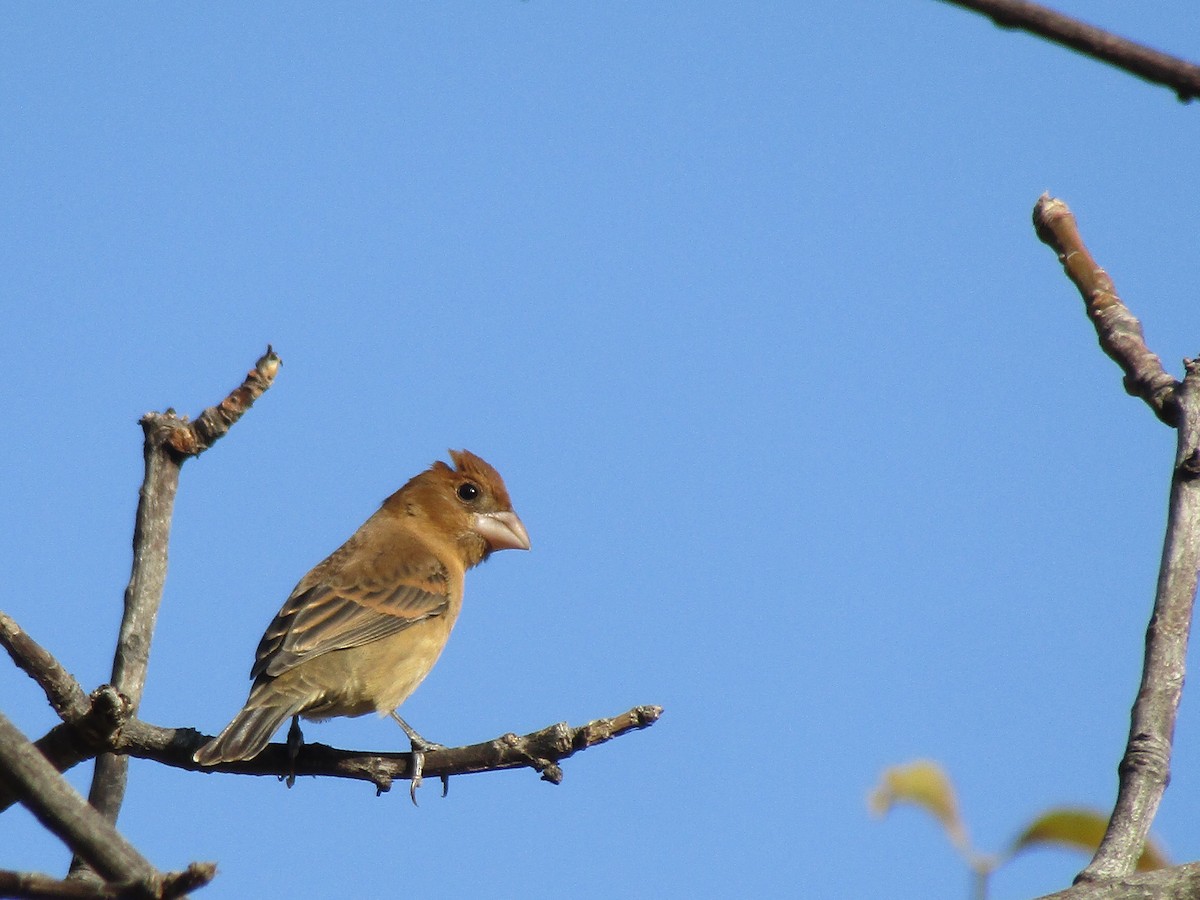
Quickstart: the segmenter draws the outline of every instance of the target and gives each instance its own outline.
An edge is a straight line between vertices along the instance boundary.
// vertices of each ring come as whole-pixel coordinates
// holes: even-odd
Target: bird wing
[[[426,619],[447,613],[453,588],[448,568],[430,551],[368,556],[369,565],[338,565],[343,559],[362,560],[362,554],[344,553],[348,546],[331,557],[300,583],[265,632],[257,651],[251,677],[278,675],[311,658],[336,650],[359,646],[387,637]]]

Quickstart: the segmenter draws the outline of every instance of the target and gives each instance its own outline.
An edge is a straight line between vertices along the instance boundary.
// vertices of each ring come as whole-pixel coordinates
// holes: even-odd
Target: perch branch
[[[211,738],[194,730],[162,728],[136,719],[128,702],[110,685],[102,686],[88,696],[56,659],[29,636],[8,616],[0,611],[0,640],[20,667],[44,688],[48,696],[69,695],[73,702],[56,708],[64,721],[41,740],[65,748],[51,761],[61,772],[94,755],[109,754],[150,759],[170,766],[196,771],[264,775],[319,775],[371,781],[381,793],[389,789],[393,780],[411,776],[411,753],[374,754],[336,749],[318,743],[306,744],[292,765],[286,744],[271,744],[252,760],[206,767],[193,762],[192,754]],[[655,723],[663,712],[659,706],[638,706],[616,717],[598,719],[574,728],[563,722],[520,737],[510,733],[488,742],[426,753],[423,775],[436,777],[524,767],[536,769],[543,779],[557,784],[563,779],[559,763],[578,752]],[[0,784],[0,812],[17,799]]]
[[[192,754],[211,738],[190,728],[168,729],[135,719],[132,709],[110,685],[102,686],[88,696],[56,659],[23,631],[11,618],[0,612],[0,639],[19,666],[44,687],[48,696],[66,694],[75,699],[59,711],[65,723],[45,735],[43,742],[65,730],[67,735],[55,738],[66,746],[62,771],[93,755],[104,753],[143,758],[186,770],[286,777],[291,774],[338,777],[372,782],[380,793],[388,790],[394,780],[411,777],[411,753],[376,754],[332,748],[320,743],[305,744],[292,765],[286,743],[271,744],[252,760],[206,767],[193,762]],[[663,712],[659,706],[638,706],[616,717],[598,719],[577,727],[559,723],[520,737],[510,733],[484,743],[426,752],[423,775],[435,777],[526,767],[536,769],[547,782],[560,783],[563,776],[559,763],[578,752],[655,723]],[[0,812],[13,801],[0,784]]]
[[[1148,82],[1161,84],[1173,90],[1181,101],[1186,102],[1200,95],[1200,66],[1124,38],[1034,3],[1017,0],[942,0],[948,3],[987,15],[1000,27],[1023,30],[1125,71]]]
[[[1034,220],[1039,238],[1053,248],[1082,296],[1104,351],[1124,370],[1126,389],[1146,401],[1160,419],[1177,429],[1177,445],[1169,502],[1168,519],[1153,611],[1147,628],[1142,678],[1131,714],[1131,725],[1126,749],[1120,764],[1117,800],[1104,837],[1095,856],[1076,881],[1099,882],[1128,875],[1136,865],[1169,778],[1171,748],[1182,689],[1200,554],[1200,361],[1185,360],[1186,378],[1178,383],[1163,370],[1160,360],[1146,347],[1140,325],[1118,297],[1109,277],[1095,262],[1081,240],[1074,219],[1066,205],[1044,194],[1035,206]]]
[[[180,467],[185,459],[201,454],[225,433],[272,384],[281,362],[270,346],[239,386],[217,406],[207,409],[192,423],[170,411],[143,415],[145,473],[135,520],[132,567],[112,670],[112,686],[125,697],[131,713],[136,712],[144,689],[150,646],[166,577],[169,537],[174,500],[178,488]],[[125,794],[128,758],[104,753],[96,761],[89,801],[111,822],[115,822]]]
[[[389,790],[394,780],[411,778],[411,753],[372,753],[337,749],[318,743],[304,744],[294,762],[289,760],[287,744],[273,743],[251,760],[202,766],[192,760],[192,754],[211,738],[193,730],[163,728],[133,720],[119,732],[114,751],[193,771],[286,777],[292,774],[337,777],[371,782],[380,794]],[[526,767],[536,770],[544,780],[558,785],[564,776],[559,763],[581,751],[654,724],[662,714],[661,706],[638,706],[616,717],[599,719],[574,728],[564,722],[521,736],[510,733],[483,743],[426,752],[423,773],[425,777],[451,776]]]

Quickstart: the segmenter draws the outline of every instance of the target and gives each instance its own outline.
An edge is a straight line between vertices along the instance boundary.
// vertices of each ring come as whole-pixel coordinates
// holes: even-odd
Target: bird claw
[[[419,805],[416,798],[417,788],[421,785],[424,762],[424,753],[449,749],[445,745],[427,740],[409,726],[407,722],[394,711],[390,715],[402,728],[410,740],[412,760],[412,773],[410,777],[410,797],[414,805]],[[448,795],[449,776],[444,774],[439,776],[442,782],[443,789],[442,798]]]
[[[426,751],[444,750],[449,748],[440,744],[422,740],[419,744],[414,742],[411,752],[412,762],[412,773],[410,777],[410,797],[415,807],[419,805],[417,800],[416,793],[423,781],[423,770]],[[449,775],[443,774],[439,776],[442,783],[442,798],[448,797]]]
[[[413,799],[413,806],[421,806],[416,800],[416,788],[421,787],[421,770],[425,768],[425,750],[413,750],[413,774],[408,783],[408,796]],[[437,775],[442,781],[442,796],[446,797],[450,792],[450,775]],[[442,744],[434,744],[430,746],[430,750],[446,750]]]
[[[304,743],[303,735],[299,725],[299,715],[292,717],[292,722],[287,735],[287,752],[289,764],[289,771],[284,782],[289,789],[293,787],[296,779],[295,772],[295,761]]]
[[[422,782],[422,773],[424,762],[424,753],[414,747],[411,754],[412,758],[412,771],[410,779],[410,797],[414,806],[419,806],[416,795],[416,791]]]

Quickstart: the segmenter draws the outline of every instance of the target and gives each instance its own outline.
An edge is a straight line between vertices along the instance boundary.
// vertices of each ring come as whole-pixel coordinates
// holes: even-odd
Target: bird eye
[[[471,502],[478,498],[480,494],[480,489],[473,483],[469,482],[465,482],[458,487],[457,492],[457,496],[462,500],[466,502]]]

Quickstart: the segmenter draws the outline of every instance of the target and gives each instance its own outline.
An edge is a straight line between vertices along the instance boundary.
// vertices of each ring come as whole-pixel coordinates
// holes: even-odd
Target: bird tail
[[[297,702],[274,705],[251,705],[253,696],[245,708],[240,711],[218,737],[210,741],[195,752],[192,758],[202,765],[211,765],[222,762],[231,762],[253,758],[265,747],[276,730],[283,721],[299,712],[302,703]]]

